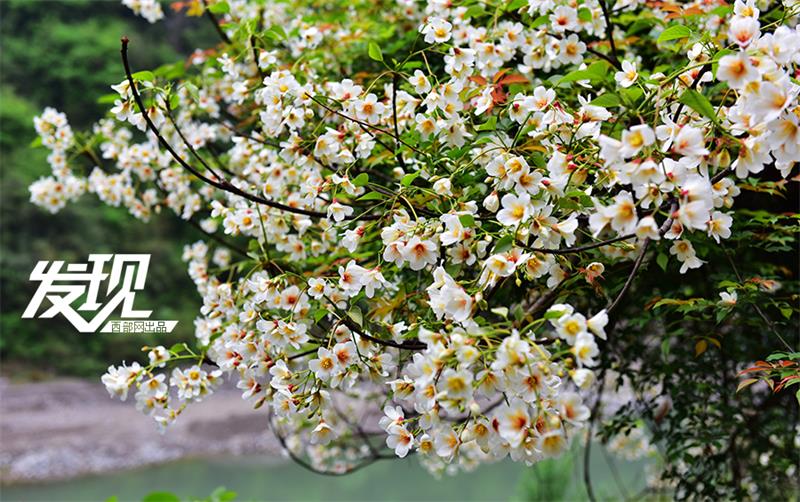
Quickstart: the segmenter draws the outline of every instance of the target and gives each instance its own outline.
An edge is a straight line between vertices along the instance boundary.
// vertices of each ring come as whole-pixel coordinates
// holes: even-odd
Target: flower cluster
[[[606,341],[606,326],[654,248],[661,266],[684,272],[704,266],[703,251],[731,236],[738,179],[770,169],[770,176],[788,177],[800,156],[798,86],[793,79],[800,61],[796,6],[786,5],[781,22],[762,25],[753,0],[720,11],[708,2],[690,2],[702,21],[703,37],[688,29],[670,37],[670,10],[641,2],[619,2],[611,15],[605,1],[531,1],[502,15],[449,2],[387,1],[376,25],[393,26],[386,35],[354,23],[334,23],[304,5],[235,1],[226,6],[220,47],[193,54],[185,70],[131,73],[123,40],[126,80],[113,87],[120,96],[108,117],[94,127],[91,174],[77,179],[109,205],[123,205],[141,220],[165,207],[225,245],[199,242],[185,248],[184,258],[204,303],[195,324],[197,347],[152,348],[149,365],[112,367],[103,379],[112,394],[123,398],[135,386],[138,407],[166,425],[190,402],[204,398],[224,374],[236,379],[244,397],[266,413],[289,454],[321,470],[345,471],[382,456],[383,441],[400,458],[414,451],[432,471],[505,458],[533,462],[562,452],[590,415],[587,405]],[[62,116],[48,110],[36,123],[44,144],[62,155],[50,164],[67,170],[64,150],[77,147]],[[616,22],[634,10],[649,13],[640,29],[662,42],[624,44]],[[39,182],[31,187],[33,202],[57,211],[54,192],[80,191]],[[359,19],[361,6],[349,6],[338,19]],[[154,19],[155,3],[130,2]]]
[[[52,108],[46,108],[42,115],[34,118],[34,125],[42,145],[51,151],[47,159],[52,169],[52,176],[42,177],[30,186],[31,202],[53,213],[59,212],[68,202],[77,200],[86,191],[86,184],[84,179],[74,175],[68,165],[68,150],[74,143],[74,135],[65,115]]]

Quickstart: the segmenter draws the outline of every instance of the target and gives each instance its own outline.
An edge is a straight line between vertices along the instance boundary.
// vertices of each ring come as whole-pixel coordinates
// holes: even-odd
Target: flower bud
[[[499,207],[499,201],[496,190],[491,193],[491,194],[484,199],[483,204],[484,208],[491,212],[496,212]]]

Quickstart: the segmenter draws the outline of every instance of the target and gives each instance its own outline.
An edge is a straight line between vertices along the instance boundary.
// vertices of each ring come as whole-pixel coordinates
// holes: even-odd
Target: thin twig
[[[416,153],[422,155],[426,155],[426,153],[406,142],[392,132],[381,127],[359,120],[329,106],[310,94],[305,92],[305,97],[310,99],[328,111],[348,120],[365,127],[369,128],[387,135],[393,138]]]
[[[213,25],[218,34],[224,43],[228,44],[232,43],[230,39],[221,27],[215,15],[211,11],[207,2],[207,0],[202,0],[203,5],[205,13],[207,17]]]
[[[752,305],[769,329],[776,335],[789,351],[795,351],[786,341],[775,328],[773,323],[771,321],[761,309],[757,303],[753,302]],[[740,274],[736,265],[733,259],[726,248],[727,247],[721,246],[725,255],[731,266],[739,282],[744,284],[744,279]]]
[[[537,248],[525,246],[522,246],[524,250],[546,254],[562,255],[575,253],[593,249],[621,241],[628,240],[636,237],[634,233],[621,236],[576,247],[559,249]]]
[[[394,130],[396,138],[400,137],[397,114],[397,105],[396,101],[398,81],[398,73],[394,71],[392,79],[392,110]],[[405,162],[402,155],[399,151],[399,142],[395,138],[395,155],[400,166],[405,170]]]
[[[611,58],[614,62],[614,66],[618,69],[621,69],[613,34],[614,28],[608,8],[605,0],[599,0],[600,5],[606,22],[605,32],[610,45],[611,53]]]
[[[201,173],[182,158],[162,135],[149,116],[134,81],[127,55],[127,48],[129,41],[127,37],[122,37],[121,55],[127,78],[130,85],[132,95],[142,114],[147,126],[156,137],[160,143],[181,166],[200,180],[216,188],[239,196],[251,201],[276,209],[296,214],[320,218],[327,218],[327,214],[322,212],[294,207],[264,198],[247,192],[225,180],[212,180]],[[351,220],[368,219],[378,219],[383,216],[371,215],[366,212],[357,215],[351,215],[345,219]]]

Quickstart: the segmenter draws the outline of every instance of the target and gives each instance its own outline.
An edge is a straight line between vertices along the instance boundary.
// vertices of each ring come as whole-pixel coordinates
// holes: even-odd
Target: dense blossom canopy
[[[124,399],[132,392],[138,408],[166,427],[191,403],[206,398],[223,378],[235,378],[244,396],[265,414],[291,456],[318,470],[345,472],[392,452],[401,458],[414,451],[430,470],[465,468],[506,457],[530,463],[563,453],[586,425],[606,368],[597,376],[601,353],[644,263],[654,256],[665,273],[676,275],[707,266],[707,255],[731,236],[740,181],[766,171],[772,179],[789,178],[800,156],[798,1],[694,1],[681,5],[635,0],[537,0],[505,2],[411,1],[317,3],[230,0],[183,5],[218,22],[221,45],[151,72],[132,69],[127,57],[138,41],[123,40],[124,79],[114,87],[112,114],[86,133],[73,133],[64,115],[49,108],[35,122],[54,173],[30,186],[32,201],[54,213],[87,191],[143,220],[165,210],[201,228],[210,239],[185,246],[184,257],[204,304],[195,323],[197,346],[150,347],[148,361],[109,368],[103,380],[111,394]],[[122,2],[152,22],[164,16],[156,0]],[[640,427],[616,440],[619,449],[651,449]],[[737,291],[720,290],[721,307],[736,305]],[[79,154],[90,160],[91,169],[79,167]]]

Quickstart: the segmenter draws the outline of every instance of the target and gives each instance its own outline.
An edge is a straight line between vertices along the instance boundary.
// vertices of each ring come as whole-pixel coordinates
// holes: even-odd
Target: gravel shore
[[[190,457],[201,457],[220,454],[241,454],[272,453],[280,457],[280,447],[268,430],[264,414],[254,411],[235,388],[223,387],[205,401],[188,407],[166,434],[161,435],[152,419],[136,411],[131,395],[127,403],[110,399],[104,387],[98,382],[75,379],[60,379],[39,383],[11,383],[7,378],[0,378],[0,480],[3,484],[72,478],[80,475],[118,470]]]

